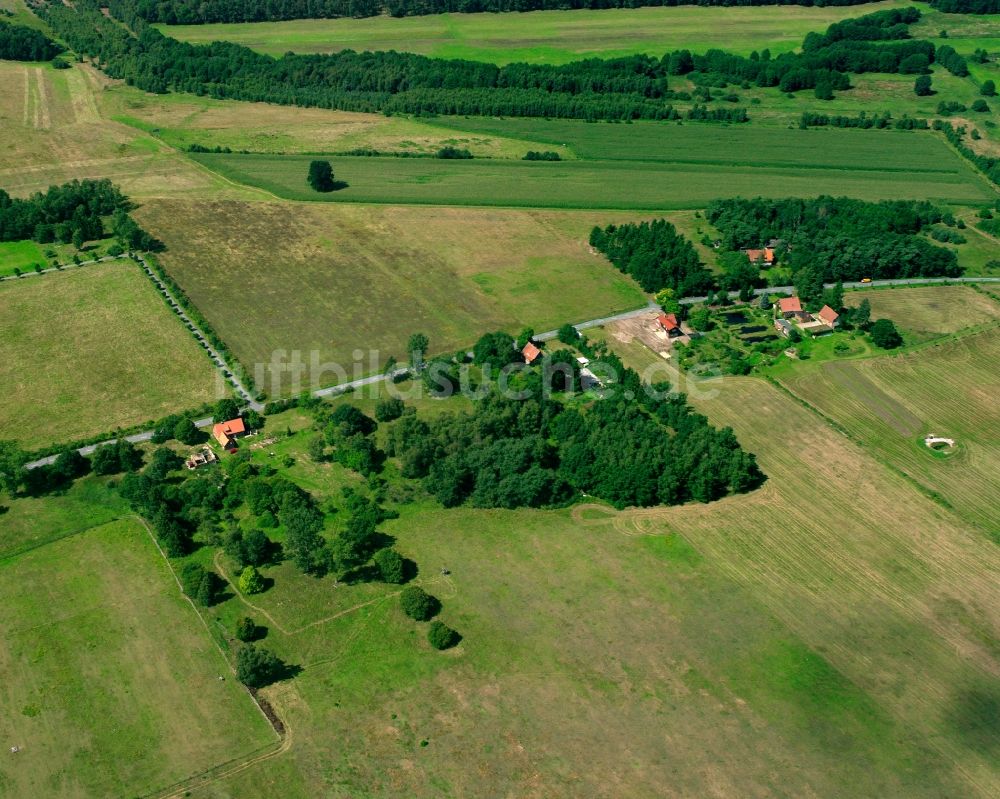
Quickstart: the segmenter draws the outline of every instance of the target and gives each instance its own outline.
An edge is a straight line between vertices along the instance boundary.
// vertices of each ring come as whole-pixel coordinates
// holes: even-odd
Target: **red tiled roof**
[[[799,297],[793,297],[779,298],[779,310],[784,313],[793,312],[801,312],[802,309]]]
[[[246,430],[244,422],[241,417],[235,419],[215,424],[212,430],[213,437],[224,447],[230,444],[233,437],[244,434]]]
[[[832,324],[836,322],[840,315],[829,306],[825,304],[822,309],[817,313],[818,317],[828,324]]]
[[[535,360],[541,355],[541,351],[534,343],[529,341],[522,350],[522,354],[527,364],[531,364]]]
[[[680,326],[674,313],[669,314],[661,314],[657,317],[657,321],[665,330],[670,331]]]
[[[762,249],[748,249],[746,252],[748,259],[752,262],[762,261],[769,264],[774,262],[774,252],[772,248],[766,248]]]

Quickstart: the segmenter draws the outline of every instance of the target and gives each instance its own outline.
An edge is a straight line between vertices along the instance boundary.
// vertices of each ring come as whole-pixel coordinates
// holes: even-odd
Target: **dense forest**
[[[713,201],[706,210],[706,219],[718,229],[724,248],[731,250],[760,247],[774,239],[779,240],[779,258],[791,268],[797,286],[803,280],[826,282],[915,277],[956,276],[962,274],[954,252],[936,245],[917,234],[942,221],[954,224],[954,220],[930,203],[919,201],[886,201],[874,203],[851,199],[822,196],[814,199],[730,199]]]
[[[599,358],[608,371],[620,376],[611,395],[579,407],[548,399],[542,389],[541,367],[526,369],[518,388],[529,394],[528,399],[508,399],[495,392],[475,404],[472,413],[449,413],[426,419],[404,415],[389,431],[389,454],[399,458],[404,476],[422,479],[426,488],[448,507],[469,503],[478,507],[536,507],[565,503],[582,492],[621,507],[681,503],[692,500],[706,502],[756,488],[765,480],[753,455],[742,450],[731,429],[713,429],[705,417],[692,411],[682,394],[668,394],[664,385],[658,386],[655,395],[640,384],[639,376],[611,353]]]
[[[118,211],[126,212],[130,206],[128,199],[108,179],[75,181],[59,186],[52,186],[45,193],[39,192],[25,199],[12,198],[0,188],[0,241],[13,241],[29,239],[44,243],[58,241],[69,242],[79,230],[83,240],[94,240],[103,237],[102,216],[109,216]]]
[[[661,220],[636,224],[610,225],[603,229],[595,226],[590,235],[590,245],[605,254],[618,269],[631,276],[649,293],[670,287],[680,296],[698,295],[712,287],[711,273],[702,265],[692,244],[667,221]]]
[[[64,49],[36,29],[10,23],[4,20],[0,20],[0,59],[5,60],[30,61],[47,61],[52,59]]]
[[[130,12],[148,21],[172,24],[193,24],[227,22],[250,22],[316,18],[367,17],[389,14],[396,17],[451,13],[501,12],[526,12],[540,10],[627,8],[688,5],[713,6],[756,6],[779,5],[820,6],[846,6],[862,4],[870,0],[265,0],[120,0],[110,0],[109,4],[117,17],[126,5]],[[962,13],[994,13],[999,9],[998,0],[931,0],[931,5],[943,11]]]
[[[111,8],[136,34],[102,14],[96,0],[78,0],[73,7],[48,3],[41,12],[55,30],[79,52],[95,57],[108,74],[151,92],[183,91],[217,97],[369,112],[608,119],[680,119],[739,122],[747,120],[745,108],[693,106],[682,114],[667,101],[691,97],[673,93],[667,84],[669,74],[687,75],[702,86],[751,82],[788,91],[821,87],[824,92],[850,87],[846,72],[922,72],[935,57],[933,43],[906,39],[908,23],[920,17],[915,9],[880,12],[830,27],[825,34],[809,34],[801,54],[783,54],[773,59],[767,51],[745,58],[714,50],[702,56],[679,51],[659,59],[647,56],[583,60],[559,66],[516,63],[503,66],[471,61],[436,59],[408,53],[347,51],[326,55],[286,55],[277,60],[231,43],[185,44],[163,35],[139,17],[133,4],[123,1]]]

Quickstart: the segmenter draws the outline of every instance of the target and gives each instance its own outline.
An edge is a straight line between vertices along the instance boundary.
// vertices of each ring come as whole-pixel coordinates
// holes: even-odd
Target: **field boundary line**
[[[47,546],[60,542],[117,521],[128,518],[128,516],[116,516],[106,521],[84,527],[71,530],[48,540],[6,553],[0,556],[0,567],[4,567],[24,555]]]

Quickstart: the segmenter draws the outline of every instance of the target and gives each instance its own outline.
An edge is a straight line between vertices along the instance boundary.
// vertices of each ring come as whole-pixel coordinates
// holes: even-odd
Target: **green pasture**
[[[397,50],[444,58],[458,58],[499,63],[522,62],[558,64],[586,57],[617,57],[640,53],[659,56],[673,49],[686,48],[699,53],[715,47],[743,54],[770,48],[773,54],[797,49],[808,32],[823,30],[833,22],[882,9],[912,5],[902,0],[891,0],[859,6],[841,7],[742,7],[712,8],[693,6],[627,9],[534,11],[529,13],[503,13],[449,14],[395,18],[332,19],[228,24],[158,26],[168,35],[193,43],[228,40],[277,57],[288,51],[300,53],[326,53],[349,49],[360,51]]]
[[[4,631],[0,652],[4,674],[0,694],[5,711],[0,719],[0,732],[5,746],[0,768],[0,782],[7,796],[53,796],[66,797],[145,796],[223,763],[262,754],[277,745],[276,736],[245,690],[229,675],[228,666],[188,601],[182,597],[168,566],[143,527],[134,519],[107,523],[23,554],[0,565],[0,625]]]
[[[331,157],[337,179],[346,182],[347,187],[325,195],[312,191],[305,182],[310,157],[255,155],[196,155],[196,160],[231,180],[261,188],[285,199],[334,202],[570,208],[577,209],[685,209],[703,207],[713,199],[728,196],[814,196],[820,194],[846,195],[868,200],[895,199],[930,199],[960,204],[982,203],[990,198],[990,190],[982,179],[941,145],[942,169],[925,171],[880,169],[874,167],[750,166],[726,165],[732,153],[705,154],[707,163],[676,161],[578,161],[546,163],[494,160],[445,161],[433,159],[363,158]],[[818,143],[833,140],[822,132],[813,141]]]

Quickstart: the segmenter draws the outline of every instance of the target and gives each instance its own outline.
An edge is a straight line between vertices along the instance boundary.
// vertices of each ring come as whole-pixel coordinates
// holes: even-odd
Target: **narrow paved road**
[[[842,283],[845,289],[890,286],[936,285],[950,283],[1000,283],[1000,277],[961,277],[957,278],[920,278],[877,280],[865,283],[859,281]],[[785,294],[792,295],[795,291],[795,286],[770,286],[754,290],[754,294],[759,296],[766,293]],[[679,302],[686,305],[694,304],[705,301],[705,296],[683,298]],[[740,292],[729,292],[730,298],[737,299]],[[834,287],[835,283],[827,283],[824,287],[829,288]]]
[[[198,327],[187,316],[167,288],[149,266],[143,257],[139,255],[140,264],[182,320],[192,326],[196,337],[238,392],[247,406],[259,412],[263,411],[263,406],[255,401],[224,360],[211,346]],[[845,288],[858,288],[899,285],[938,285],[952,283],[1000,283],[1000,278],[922,278],[843,283]],[[404,366],[385,374],[377,374],[311,392],[317,397],[329,397],[389,379],[409,371]],[[631,311],[574,324],[577,330],[586,330],[616,321],[637,317],[655,310],[659,307],[651,301],[646,306]],[[779,286],[756,289],[754,294],[775,293],[793,294],[794,286]],[[145,431],[125,437],[129,441],[135,443],[150,441],[153,431]],[[57,456],[50,456],[26,464],[26,468],[30,469],[53,463]],[[91,455],[98,447],[115,442],[111,440],[83,447],[78,450],[82,455]],[[536,334],[535,339],[543,341],[556,338],[557,330]],[[706,297],[687,297],[680,300],[681,304],[693,304],[704,301]],[[212,420],[207,418],[195,421],[198,427],[203,428],[212,424]],[[738,298],[738,292],[729,292],[731,298]],[[825,284],[829,288],[835,284]]]

